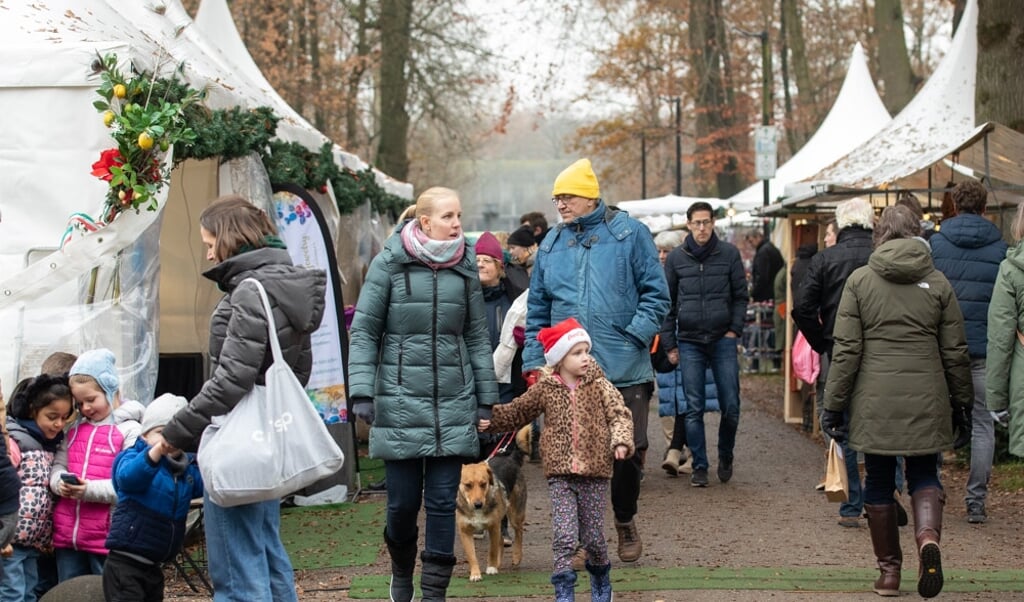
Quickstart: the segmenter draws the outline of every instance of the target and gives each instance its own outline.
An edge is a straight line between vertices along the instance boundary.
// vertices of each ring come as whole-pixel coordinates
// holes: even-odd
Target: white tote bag
[[[204,431],[199,448],[197,459],[207,493],[214,503],[226,507],[277,499],[336,473],[343,466],[344,456],[311,403],[305,390],[283,358],[272,311],[265,289],[257,280],[248,277],[239,284],[250,282],[258,288],[267,317],[268,335],[274,361],[265,374],[265,386],[257,386],[242,398],[228,415],[216,419]]]

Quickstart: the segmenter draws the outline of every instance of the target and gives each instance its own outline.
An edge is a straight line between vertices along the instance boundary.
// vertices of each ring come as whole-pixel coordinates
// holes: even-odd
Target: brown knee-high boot
[[[880,572],[880,576],[874,581],[874,591],[881,596],[899,596],[902,560],[902,551],[900,545],[898,526],[898,516],[896,504],[875,505],[865,504],[872,543]]]
[[[942,516],[945,499],[945,492],[937,487],[927,487],[914,492],[912,496],[916,543],[919,553],[919,565],[918,594],[925,598],[931,598],[941,592],[944,583],[939,545],[942,527]]]

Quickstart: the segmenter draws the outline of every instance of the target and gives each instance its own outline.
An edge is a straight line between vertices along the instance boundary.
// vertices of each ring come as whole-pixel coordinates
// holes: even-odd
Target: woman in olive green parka
[[[384,537],[392,560],[391,601],[411,601],[418,532],[417,521],[421,503],[426,511],[421,587],[424,602],[444,600],[455,560],[454,551],[456,499],[463,461],[478,456],[478,419],[490,417],[490,406],[499,400],[483,298],[474,252],[466,243],[461,227],[461,203],[454,190],[431,187],[417,199],[414,218],[403,222],[371,263],[358,301],[350,342],[349,392],[355,414],[371,424],[370,455],[385,460],[387,510]]]
[[[1022,334],[1024,322],[1024,244],[1019,243],[1024,235],[1024,203],[1018,209],[1011,230],[1014,238],[1018,243],[1008,251],[1006,259],[1001,263],[988,311],[988,334],[986,376],[986,403],[989,410],[999,413],[1008,412],[1009,430],[1009,452],[1016,456],[1024,457],[1024,338]]]
[[[923,597],[937,596],[943,584],[939,544],[945,495],[938,474],[939,452],[952,447],[955,425],[959,441],[969,441],[973,391],[963,318],[953,289],[944,275],[933,267],[929,245],[919,237],[920,222],[905,206],[886,207],[875,230],[875,248],[867,265],[855,270],[845,284],[833,332],[835,344],[824,396],[823,430],[839,438],[846,437],[844,423],[849,423],[849,447],[864,453],[866,472],[863,498],[880,575],[873,588],[882,596],[898,596],[902,560],[894,495],[897,457],[905,458],[905,473],[912,502],[919,562],[918,592]]]

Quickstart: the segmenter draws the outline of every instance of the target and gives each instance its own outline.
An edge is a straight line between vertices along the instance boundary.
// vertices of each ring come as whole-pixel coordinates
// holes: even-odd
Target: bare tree
[[[874,10],[875,32],[879,77],[884,83],[883,102],[890,113],[895,114],[910,102],[920,81],[911,68],[904,31],[904,18],[900,0],[875,0]]]
[[[1024,55],[1020,42],[1024,35],[1024,18],[1017,0],[988,0],[980,5],[978,28],[978,53],[976,103],[977,122],[994,121],[1002,123],[1024,134],[1024,76],[1020,68]]]

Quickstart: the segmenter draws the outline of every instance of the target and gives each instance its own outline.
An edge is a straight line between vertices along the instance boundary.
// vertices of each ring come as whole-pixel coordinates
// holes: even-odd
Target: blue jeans
[[[848,499],[839,505],[839,516],[844,517],[860,517],[863,510],[863,489],[857,462],[858,453],[850,447],[847,440],[840,444],[846,466],[848,479]],[[819,423],[823,411],[824,393],[830,365],[830,359],[829,354],[824,353],[820,355],[820,370],[817,384],[819,413]],[[832,439],[822,431],[826,448]],[[849,412],[844,412],[844,422],[848,425],[850,420]]]
[[[102,575],[106,555],[95,554],[71,549],[57,548],[55,552],[59,581],[62,582],[75,577],[85,575]]]
[[[409,541],[416,532],[419,511],[422,503],[426,513],[424,550],[428,553],[443,556],[454,556],[456,499],[464,457],[428,457],[403,460],[393,460],[385,461],[387,496],[386,530],[389,538],[400,542]]]
[[[974,387],[974,400],[972,412],[972,433],[970,447],[971,454],[969,475],[967,480],[965,501],[968,506],[979,504],[984,505],[986,500],[989,480],[993,464],[995,441],[994,422],[986,406],[985,382],[986,358],[973,358],[971,362],[971,370]]]
[[[693,469],[707,469],[709,464],[706,449],[704,415],[706,405],[705,384],[705,372],[709,366],[715,381],[721,413],[718,438],[718,461],[732,461],[740,411],[739,386],[739,368],[737,355],[738,338],[724,337],[706,344],[679,341],[679,360],[683,370],[684,391],[687,403],[686,418],[686,439],[693,456]]]
[[[865,470],[864,503],[872,505],[885,505],[895,503],[893,493],[896,487],[897,457],[865,453]],[[908,491],[911,496],[919,489],[929,487],[942,488],[938,473],[937,464],[940,454],[929,454],[920,456],[908,456],[904,458],[905,470]]]
[[[13,553],[9,558],[4,558],[2,564],[3,568],[2,579],[0,579],[0,600],[13,600],[29,602],[35,602],[36,598],[34,591],[38,577],[37,572],[37,558],[40,554],[36,548],[14,544]]]
[[[280,501],[274,500],[231,507],[220,507],[204,495],[204,525],[210,576],[212,581],[215,602],[297,602],[292,565],[280,538]]]

